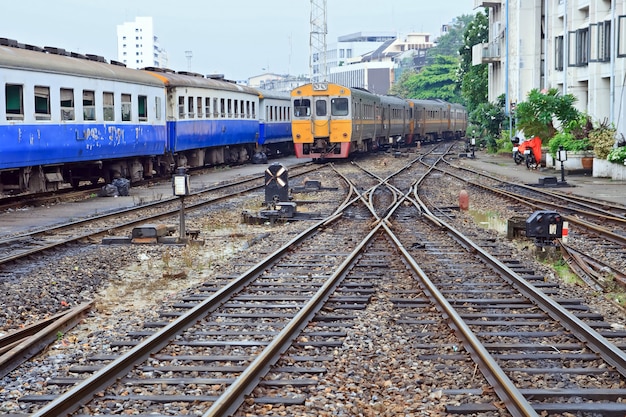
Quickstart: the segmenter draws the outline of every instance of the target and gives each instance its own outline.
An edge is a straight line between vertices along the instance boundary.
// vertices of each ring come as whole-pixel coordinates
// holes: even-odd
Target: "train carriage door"
[[[314,109],[312,117],[312,129],[314,137],[330,137],[330,128],[328,106],[328,96],[314,96]]]

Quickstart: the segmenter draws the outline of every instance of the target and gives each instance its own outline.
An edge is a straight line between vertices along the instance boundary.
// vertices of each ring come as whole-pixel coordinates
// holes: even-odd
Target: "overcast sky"
[[[221,73],[230,79],[241,80],[266,72],[300,74],[309,74],[310,1],[306,0],[108,0],[19,0],[3,2],[0,14],[0,36],[39,46],[53,46],[80,53],[102,55],[108,60],[117,58],[117,26],[138,16],[149,16],[153,18],[154,29],[161,45],[168,53],[169,67],[177,71],[190,69],[184,51],[192,51],[191,71],[204,74]],[[327,0],[327,44],[335,43],[338,36],[363,31],[383,31],[404,34],[411,32],[426,32],[438,37],[442,25],[463,14],[475,15],[474,0]]]

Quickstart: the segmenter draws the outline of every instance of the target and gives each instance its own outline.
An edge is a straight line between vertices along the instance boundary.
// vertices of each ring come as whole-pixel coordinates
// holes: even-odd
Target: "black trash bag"
[[[117,178],[112,181],[112,185],[116,187],[118,191],[118,195],[121,196],[129,196],[130,194],[130,180],[129,180],[125,178]]]
[[[257,164],[263,164],[267,163],[268,159],[266,154],[263,152],[258,152],[254,154],[252,158],[252,163]]]
[[[116,197],[119,195],[117,187],[111,184],[107,184],[102,187],[99,194],[102,197]]]

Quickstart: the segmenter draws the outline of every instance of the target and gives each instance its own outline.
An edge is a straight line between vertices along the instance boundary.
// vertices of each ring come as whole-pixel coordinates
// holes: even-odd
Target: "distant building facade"
[[[344,59],[334,60],[335,52],[329,51],[330,57],[327,62],[332,63],[329,67],[328,80],[345,86],[363,88],[377,94],[386,94],[399,76],[402,71],[409,69],[419,70],[424,64],[425,51],[435,45],[430,40],[430,35],[422,33],[412,33],[400,38],[382,33],[377,36],[373,33],[363,37],[361,33],[340,37],[337,49],[339,58],[343,55]],[[360,53],[354,56],[355,51]]]
[[[123,63],[129,68],[139,68],[152,67],[167,68],[167,53],[159,46],[158,39],[154,32],[152,17],[138,17],[132,22],[126,22],[120,25],[117,25],[118,61]]]
[[[283,75],[272,73],[267,73],[251,77],[247,80],[247,85],[254,88],[258,88],[266,90],[288,92],[308,82],[308,77],[300,76]]]

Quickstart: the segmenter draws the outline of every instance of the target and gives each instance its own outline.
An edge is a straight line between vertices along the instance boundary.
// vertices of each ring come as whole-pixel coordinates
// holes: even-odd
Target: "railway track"
[[[626,268],[626,207],[604,201],[599,201],[508,181],[480,172],[456,165],[444,159],[445,167],[434,167],[432,172],[439,173],[433,177],[439,188],[442,175],[453,178],[452,182],[463,185],[473,193],[478,192],[490,199],[496,197],[501,201],[500,206],[507,207],[511,218],[526,219],[534,210],[555,210],[569,223],[569,233],[567,244],[563,246],[563,251],[570,251],[569,258],[575,258],[574,252],[590,254],[590,259],[599,258],[593,254],[598,253],[604,260],[597,262],[586,262],[582,268],[591,271],[581,276],[595,281],[595,285],[608,286],[601,281],[615,281],[617,285],[626,288],[626,277],[623,272]],[[583,257],[578,257],[578,261],[582,262]],[[438,206],[435,201],[434,206]]]
[[[33,230],[26,233],[6,237],[0,240],[0,268],[21,259],[28,258],[66,245],[78,243],[82,241],[95,242],[106,236],[125,233],[128,237],[132,228],[149,223],[157,224],[180,215],[180,199],[176,197],[168,197],[126,209],[111,211],[98,215],[60,224],[40,230]],[[205,209],[210,206],[226,200],[262,189],[264,185],[264,175],[260,175],[193,191],[185,200],[185,208],[187,212]],[[308,174],[321,168],[319,164],[318,166],[298,166],[291,172],[291,176],[295,178]]]
[[[623,332],[611,328],[600,315],[591,312],[581,299],[559,298],[560,288],[496,248],[493,237],[473,231],[471,239],[446,222],[455,215],[436,216],[434,209],[421,201],[419,180],[432,171],[410,159],[402,169],[378,169],[378,173],[357,164],[334,167],[347,182],[348,196],[329,218],[316,223],[256,264],[242,261],[233,267],[233,274],[220,276],[194,290],[161,312],[159,321],[145,322],[143,329],[131,331],[113,346],[120,354],[95,355],[69,367],[67,376],[49,380],[49,394],[23,396],[20,401],[33,416],[58,415],[76,411],[80,415],[115,415],[130,410],[152,415],[241,415],[271,410],[300,415],[322,415],[328,404],[320,404],[329,392],[321,388],[340,376],[336,363],[340,358],[355,361],[368,354],[377,358],[376,367],[352,372],[346,377],[366,399],[351,399],[355,412],[383,412],[399,405],[404,412],[421,412],[432,406],[430,402],[401,403],[379,402],[379,395],[393,398],[393,388],[403,387],[418,392],[427,385],[433,401],[442,397],[450,399],[439,411],[458,414],[501,413],[523,416],[597,412],[606,415],[625,415],[626,406],[621,402],[626,365]],[[394,333],[403,335],[402,356],[390,356],[390,346],[375,337]],[[354,335],[365,329],[377,343],[360,342]],[[455,374],[454,381],[436,378],[435,374]],[[419,372],[435,363],[432,376]]]

